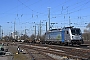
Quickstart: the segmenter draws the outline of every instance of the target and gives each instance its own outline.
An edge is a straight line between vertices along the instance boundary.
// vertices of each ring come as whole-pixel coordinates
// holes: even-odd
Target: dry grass
[[[21,54],[15,54],[18,52],[17,49],[18,46],[9,46],[9,50],[13,55],[13,60],[31,60],[30,56],[28,54],[24,54],[20,53]]]
[[[13,56],[13,60],[31,60],[31,58],[30,58],[25,54],[16,54]]]
[[[90,40],[84,40],[85,45],[86,44],[90,44]]]

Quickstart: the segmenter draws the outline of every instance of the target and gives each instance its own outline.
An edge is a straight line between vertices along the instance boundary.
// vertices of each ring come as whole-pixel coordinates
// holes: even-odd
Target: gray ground
[[[0,55],[0,60],[31,60],[29,55],[27,54],[23,54],[23,52],[20,52],[20,54],[17,54],[18,50],[17,52],[17,47],[19,46],[10,45],[8,46],[4,46],[6,50],[6,48],[8,48],[8,52],[5,52],[8,54],[4,55]],[[26,52],[25,50],[24,52]],[[22,50],[22,49],[21,48],[21,50]]]

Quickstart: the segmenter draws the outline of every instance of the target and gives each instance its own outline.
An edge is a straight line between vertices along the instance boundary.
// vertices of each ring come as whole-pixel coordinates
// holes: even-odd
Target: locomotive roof
[[[50,29],[52,30],[48,30],[51,31],[60,30],[62,29]]]
[[[49,30],[45,33],[52,32],[61,31],[63,29],[52,29],[50,30]]]
[[[62,29],[72,28],[75,26],[71,26],[69,27],[65,27]]]
[[[65,27],[62,29],[81,29],[79,28],[74,28],[74,26],[69,26],[71,27]]]

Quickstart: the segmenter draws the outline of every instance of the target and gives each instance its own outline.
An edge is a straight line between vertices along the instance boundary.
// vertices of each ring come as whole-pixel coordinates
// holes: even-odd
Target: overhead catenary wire
[[[87,7],[83,8],[81,10],[81,8],[75,11],[71,12],[68,13],[70,14],[75,13],[81,11],[85,9],[88,9],[90,7]],[[84,4],[84,5],[90,2],[90,1],[89,1]],[[69,15],[67,13],[63,15]],[[61,13],[60,15],[62,15]],[[82,4],[82,6],[83,6],[83,5]]]
[[[26,4],[21,2],[22,5],[26,6],[28,8],[30,9],[31,8],[25,5]],[[63,2],[65,3],[68,2],[68,1]],[[31,5],[34,5],[35,3],[33,3]],[[20,2],[20,0],[18,0]],[[65,5],[65,4],[62,4]],[[38,12],[39,15],[39,12]],[[69,1],[71,1],[69,0]],[[36,3],[38,2],[38,1]],[[41,1],[41,0],[40,0]],[[79,3],[78,4],[79,4]],[[30,6],[30,5],[29,5]],[[72,6],[72,5],[71,6]],[[68,7],[69,8],[69,7]],[[31,10],[32,10],[32,9]],[[37,12],[37,11],[36,12]]]
[[[71,5],[67,5],[67,3],[71,2],[71,0],[66,0],[62,3],[62,5],[58,4],[55,5],[55,7],[51,7],[51,14],[50,15],[51,15],[51,20],[54,15],[57,18],[65,17],[65,18],[69,16],[72,18],[72,20],[75,18],[72,18],[72,16],[70,16],[69,14],[73,14],[74,15],[74,13],[80,13],[80,11],[82,11],[87,9],[89,9],[89,6],[85,6],[90,3],[90,1],[89,0],[86,0],[85,1],[83,0],[83,1],[82,0],[76,3],[73,4]],[[26,17],[26,14],[27,16],[31,16],[29,18],[26,18],[26,20],[28,19],[28,20],[32,20],[32,16],[33,16],[33,19],[37,20],[37,17],[38,17],[38,21],[39,19],[43,19],[41,18],[43,16],[43,18],[48,15],[46,12],[43,11],[43,13],[40,12],[33,9],[30,6],[33,6],[35,4],[40,2],[41,3],[41,0],[36,1],[36,2],[29,5],[26,4],[26,3],[24,3],[22,0],[18,0],[18,1],[22,1],[20,2],[21,4],[18,5],[18,7],[19,9],[14,11],[13,9],[11,9],[13,12],[17,12],[18,11],[18,12],[25,8],[29,9],[31,11],[33,10],[33,12],[35,12],[35,13],[33,13],[31,12],[31,13],[13,13],[9,11],[5,13],[8,16],[9,13],[10,15],[15,15],[16,17],[21,18],[21,17]],[[79,17],[79,19],[83,18],[83,15],[81,15],[80,14],[76,16]],[[23,5],[25,7],[19,8],[19,5],[22,6]],[[57,10],[59,10],[60,12],[63,11],[62,13],[59,14]],[[84,16],[88,17],[90,15],[86,14]],[[61,8],[61,11],[60,11],[60,9],[56,9],[56,8]],[[28,2],[29,0],[26,0]],[[17,8],[14,8],[14,9],[17,9]],[[73,8],[75,8],[74,10]],[[47,19],[46,17],[45,19]],[[54,13],[53,13],[54,10]],[[62,16],[60,17],[60,16]],[[21,2],[22,2],[22,3]],[[64,3],[65,2],[65,3]],[[78,6],[78,7],[77,7]],[[77,7],[77,8],[76,7]],[[38,12],[38,13],[37,12]],[[36,13],[36,14],[35,14]],[[58,14],[57,14],[58,13]]]
[[[83,10],[85,9],[81,9],[81,8],[75,11],[74,11],[72,10],[74,9],[75,10],[76,8],[76,7],[74,7],[71,9],[69,9],[70,7],[75,5],[79,5],[78,7],[77,8],[78,8],[90,2],[90,1],[89,1],[85,2],[85,3],[80,5],[79,4],[80,2],[79,2],[73,5],[67,7],[68,9],[68,14],[67,11],[60,14],[58,15],[63,15],[61,14],[67,15],[73,13]],[[62,8],[61,13],[63,10],[67,10],[63,8],[63,5]],[[84,0],[82,1],[81,2],[86,1]],[[69,12],[72,11],[73,11],[73,12]],[[65,14],[65,13],[66,13],[67,14]]]
[[[25,7],[30,8],[28,6]],[[39,17],[39,13],[38,11],[38,15]],[[65,4],[67,2],[66,0]],[[26,3],[21,3],[24,4]],[[19,1],[21,0],[17,0]],[[33,5],[32,3],[31,5]],[[40,0],[40,1],[41,1],[42,0]],[[69,8],[69,7],[68,6],[68,8]],[[31,15],[32,15],[32,14],[31,13]]]

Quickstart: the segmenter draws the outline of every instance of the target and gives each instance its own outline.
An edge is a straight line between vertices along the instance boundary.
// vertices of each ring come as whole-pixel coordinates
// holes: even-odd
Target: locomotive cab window
[[[67,30],[67,35],[69,33]]]
[[[78,34],[76,35],[81,35],[81,30],[79,29],[71,29],[71,31],[73,35]]]

